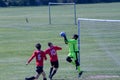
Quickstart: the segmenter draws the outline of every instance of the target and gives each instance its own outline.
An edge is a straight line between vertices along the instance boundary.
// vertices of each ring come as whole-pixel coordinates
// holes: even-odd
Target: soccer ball
[[[62,37],[66,36],[65,32],[60,32],[60,36]]]

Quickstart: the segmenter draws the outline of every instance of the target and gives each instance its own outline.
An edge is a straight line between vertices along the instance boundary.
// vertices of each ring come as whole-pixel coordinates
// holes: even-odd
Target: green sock
[[[80,66],[77,66],[78,73],[80,73],[81,69],[80,71]],[[76,65],[75,61],[72,61],[71,63],[76,66]]]
[[[80,74],[81,69],[80,71],[80,66],[77,66],[77,69]]]

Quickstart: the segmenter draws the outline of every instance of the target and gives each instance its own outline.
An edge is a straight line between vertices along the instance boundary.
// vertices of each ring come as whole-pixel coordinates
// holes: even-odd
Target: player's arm
[[[68,40],[66,36],[63,36],[65,44],[68,44]]]
[[[62,50],[62,48],[58,46],[54,46],[55,49],[58,50]]]
[[[47,60],[46,53],[44,53],[44,59]]]
[[[48,54],[48,50],[46,50],[45,49],[44,54],[43,56],[45,60],[47,60],[47,56],[46,55]]]
[[[66,36],[65,32],[62,32],[61,31],[60,36],[64,38],[65,45],[66,44],[68,44],[68,40]]]
[[[30,57],[26,63],[27,66],[31,61],[32,61],[35,56],[35,53],[33,53],[31,57]]]

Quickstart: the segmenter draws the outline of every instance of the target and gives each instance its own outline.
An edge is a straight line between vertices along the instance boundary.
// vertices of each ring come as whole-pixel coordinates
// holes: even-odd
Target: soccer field
[[[103,23],[91,22],[82,23],[81,26],[81,47],[80,51],[81,63],[81,68],[83,72],[84,70],[83,75],[79,79],[77,78],[78,74],[74,66],[66,62],[66,57],[68,53],[68,49],[67,45],[65,45],[63,40],[59,35],[60,31],[64,31],[67,33],[67,37],[70,38],[72,37],[72,34],[77,33],[77,25],[74,25],[74,21],[72,16],[70,10],[65,10],[68,9],[63,7],[65,6],[57,6],[57,10],[56,7],[52,13],[53,19],[52,23],[54,24],[49,25],[48,14],[48,7],[46,6],[42,6],[40,7],[16,7],[4,8],[0,8],[0,80],[24,80],[25,77],[27,77],[31,76],[35,74],[35,59],[30,65],[26,66],[25,64],[27,60],[31,55],[34,49],[35,49],[34,45],[39,42],[42,44],[42,50],[45,50],[47,48],[47,44],[49,41],[54,43],[56,45],[60,45],[63,49],[64,50],[58,52],[59,59],[60,65],[59,69],[57,73],[53,78],[55,80],[119,80],[120,76],[120,53],[120,23],[111,23],[107,24]],[[76,10],[77,17],[87,18],[108,19],[116,19],[120,20],[120,11],[119,7],[120,3],[111,3],[107,4],[104,3],[100,4],[86,4],[76,5]],[[47,55],[48,59],[45,63],[44,69],[48,77],[49,70],[50,66],[49,57]],[[41,75],[39,80],[43,80]],[[28,22],[26,22],[26,17],[28,20]],[[65,15],[60,15],[60,14],[64,14]],[[62,12],[59,10],[63,10]]]

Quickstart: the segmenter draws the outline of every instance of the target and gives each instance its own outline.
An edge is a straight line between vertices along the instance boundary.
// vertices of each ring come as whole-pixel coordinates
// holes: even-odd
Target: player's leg
[[[52,74],[54,66],[53,68],[54,65],[52,61],[51,64],[51,65],[49,73],[49,78],[51,78],[51,74]]]
[[[37,75],[36,73],[35,79],[38,79],[41,73],[43,76],[43,80],[47,80],[46,75],[43,69],[43,66],[41,66],[37,67],[37,71],[36,69]]]
[[[50,67],[49,76],[50,77],[52,73],[53,69],[53,67]]]
[[[73,60],[73,56],[72,55],[68,55],[68,58],[67,56],[66,61],[73,64],[74,65],[76,65],[75,61]]]
[[[50,80],[52,80],[53,77],[56,73],[58,69],[59,68],[54,68],[53,72],[52,73],[50,77],[49,75]]]
[[[68,54],[68,57],[66,59],[67,62],[71,63],[76,66],[76,68],[79,74],[78,75],[79,78],[81,76],[83,71],[81,71],[79,62],[78,61],[76,57],[75,53],[71,53],[73,54]]]
[[[37,73],[35,76],[35,79],[38,79],[40,75],[40,74]]]
[[[53,71],[53,67],[51,63],[51,65],[49,73],[49,77],[50,77]]]
[[[78,63],[78,59],[74,58],[75,60],[76,68],[78,72],[78,77],[82,77],[81,76],[83,72],[82,70],[81,72],[79,61]]]
[[[44,71],[42,72],[43,80],[47,80],[46,75],[46,73]]]
[[[59,62],[57,61],[53,62],[52,62],[54,70],[53,68],[53,70],[50,76],[49,77],[51,80],[54,75],[55,75],[57,71],[59,66]]]
[[[31,80],[38,79],[40,72],[40,67],[36,67],[36,72],[38,73],[34,76],[28,77],[30,78],[25,78],[25,80]]]
[[[79,69],[79,70],[81,69],[77,67],[76,62],[73,56],[72,58],[68,56],[66,59],[66,61],[74,65],[75,67],[76,65],[76,70]]]
[[[78,61],[79,60],[75,60],[76,67],[78,71],[79,74],[81,70],[80,69],[80,65]]]

